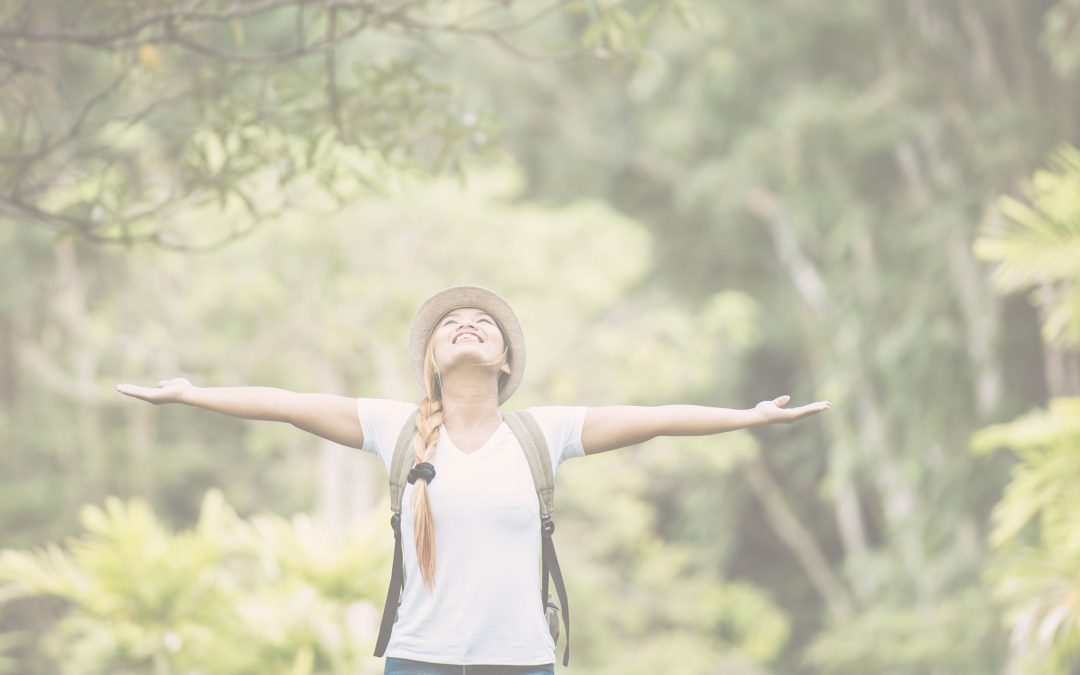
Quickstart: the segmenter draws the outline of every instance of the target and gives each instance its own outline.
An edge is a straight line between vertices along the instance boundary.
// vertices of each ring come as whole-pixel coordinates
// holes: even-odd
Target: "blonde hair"
[[[428,339],[424,357],[423,377],[426,396],[421,400],[416,421],[416,433],[413,440],[415,459],[414,465],[429,461],[434,455],[439,436],[439,428],[444,422],[442,402],[441,381],[434,355],[434,338],[442,318],[440,318]],[[412,502],[414,517],[414,540],[418,563],[422,578],[429,590],[433,590],[435,577],[435,525],[428,493],[428,482],[422,478],[413,483]],[[504,351],[500,359],[508,356],[509,341],[501,326],[496,323],[504,341]],[[500,371],[498,387],[500,392],[509,374]]]

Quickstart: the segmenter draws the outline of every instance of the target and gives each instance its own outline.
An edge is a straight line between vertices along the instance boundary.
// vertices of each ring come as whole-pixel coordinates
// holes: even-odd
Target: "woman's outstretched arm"
[[[758,425],[779,422],[787,423],[829,409],[829,402],[821,401],[790,409],[782,408],[791,398],[785,395],[773,400],[759,402],[753,409],[736,409],[695,405],[631,406],[590,407],[587,411],[582,430],[582,444],[586,454],[594,454],[641,443],[658,436],[710,435]]]
[[[287,422],[301,429],[346,446],[361,448],[364,443],[363,431],[357,415],[356,398],[322,393],[300,393],[280,388],[260,386],[199,387],[182,378],[160,381],[156,387],[147,387],[129,384],[117,384],[116,389],[121,393],[156,404],[167,403],[182,403],[245,419]]]

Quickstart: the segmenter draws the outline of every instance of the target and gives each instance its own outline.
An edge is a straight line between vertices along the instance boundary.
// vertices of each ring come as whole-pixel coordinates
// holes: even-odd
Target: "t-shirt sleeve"
[[[575,457],[581,457],[585,455],[581,439],[582,429],[588,406],[537,406],[528,409],[536,419],[544,434],[552,460],[553,473],[563,461]]]
[[[415,403],[389,399],[369,398],[356,398],[357,414],[364,434],[364,444],[361,448],[362,451],[378,455],[382,460],[385,468],[389,471],[395,447],[403,426],[408,420],[409,415],[414,414],[418,407]]]

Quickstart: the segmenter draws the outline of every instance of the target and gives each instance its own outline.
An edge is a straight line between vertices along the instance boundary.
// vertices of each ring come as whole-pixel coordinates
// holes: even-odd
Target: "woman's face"
[[[434,357],[441,373],[447,373],[459,366],[482,364],[490,364],[493,373],[500,371],[510,373],[509,367],[502,355],[505,348],[505,341],[496,322],[489,314],[478,308],[459,308],[445,314],[436,325],[434,332]]]

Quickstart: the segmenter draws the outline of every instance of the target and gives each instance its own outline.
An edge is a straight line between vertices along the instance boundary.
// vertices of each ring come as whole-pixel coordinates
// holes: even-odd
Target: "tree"
[[[0,110],[0,218],[42,224],[101,243],[149,242],[168,247],[197,248],[224,244],[265,219],[309,203],[312,189],[342,204],[362,190],[376,190],[397,172],[461,171],[464,159],[487,151],[493,133],[491,116],[459,97],[455,81],[431,78],[425,65],[439,56],[446,38],[488,39],[513,58],[571,59],[592,53],[575,41],[531,55],[514,41],[535,24],[553,16],[568,20],[589,44],[619,36],[618,53],[633,53],[645,36],[621,25],[637,26],[637,17],[612,3],[551,1],[535,4],[495,0],[431,1],[225,0],[188,4],[167,0],[111,0],[89,4],[70,0],[7,3],[0,11],[0,65],[4,95]],[[193,233],[184,210],[214,202],[234,223],[225,232]],[[651,21],[675,4],[669,0],[647,4],[641,13]]]

